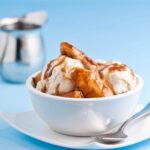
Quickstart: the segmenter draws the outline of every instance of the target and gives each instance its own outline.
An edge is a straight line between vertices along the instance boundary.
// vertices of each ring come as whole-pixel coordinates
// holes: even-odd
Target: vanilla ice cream
[[[117,61],[95,61],[90,58],[81,51],[69,43],[63,42],[60,46],[61,55],[55,59],[49,62],[46,67],[33,78],[33,82],[36,89],[42,92],[47,94],[61,96],[65,97],[80,98],[106,97],[116,95],[130,91],[136,87],[137,83],[137,78],[135,73],[128,66],[121,63]]]
[[[41,91],[44,86],[46,90],[46,93],[51,94],[66,93],[74,90],[75,86],[74,87],[74,83],[71,79],[71,73],[74,68],[84,68],[84,67],[80,61],[75,59],[70,58],[65,56],[61,56],[56,59],[51,61],[44,69],[42,73],[42,77],[40,81],[38,82],[36,88]]]
[[[100,72],[101,76],[110,86],[114,92],[115,94],[119,94],[127,92],[135,88],[135,87],[137,83],[137,78],[134,72],[127,66],[116,61],[109,61],[107,62],[100,62],[99,65]]]

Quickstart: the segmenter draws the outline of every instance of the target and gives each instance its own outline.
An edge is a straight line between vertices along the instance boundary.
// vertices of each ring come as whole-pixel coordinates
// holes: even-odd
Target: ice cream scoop
[[[70,58],[65,56],[61,56],[56,59],[52,60],[44,69],[42,73],[42,76],[40,81],[38,82],[36,88],[39,90],[43,90],[41,89],[45,88],[45,92],[49,94],[59,95],[60,94],[69,92],[74,90],[75,86],[73,81],[71,79],[71,74],[74,68],[84,68],[84,67],[80,61],[75,59]]]
[[[107,62],[100,62],[99,65],[99,69],[101,77],[106,81],[113,90],[115,94],[119,94],[127,92],[131,90],[136,87],[137,82],[137,78],[134,72],[126,65],[119,63],[121,62],[113,61],[109,61]]]

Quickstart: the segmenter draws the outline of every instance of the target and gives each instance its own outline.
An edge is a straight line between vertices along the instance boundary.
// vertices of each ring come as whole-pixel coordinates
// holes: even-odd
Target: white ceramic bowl
[[[139,97],[143,86],[143,82],[142,78],[138,76],[138,82],[137,87],[133,90],[126,93],[110,97],[98,98],[85,98],[79,99],[71,98],[67,98],[56,96],[46,94],[39,91],[33,87],[32,78],[35,74],[27,78],[26,85],[30,94],[32,103],[35,110],[41,119],[47,123],[52,129],[58,132],[69,135],[82,136],[90,136],[99,133],[105,132],[105,131],[114,127],[120,123],[128,119],[132,114],[138,102]]]

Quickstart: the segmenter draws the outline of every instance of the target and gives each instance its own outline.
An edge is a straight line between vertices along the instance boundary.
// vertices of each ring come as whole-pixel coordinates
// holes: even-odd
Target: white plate
[[[117,144],[112,145],[114,144],[109,145],[100,143],[92,142],[93,139],[89,137],[76,137],[64,135],[57,133],[53,131],[36,115],[34,111],[29,111],[31,112],[13,113],[1,113],[1,117],[11,126],[17,130],[36,139],[52,144],[59,146],[70,148],[83,149],[110,149],[122,147],[137,143],[144,140],[148,139],[150,136],[150,117],[142,120],[143,121],[138,122],[134,122],[127,128],[126,132],[129,136],[124,142]],[[138,106],[136,111],[138,111],[144,106],[139,105]]]

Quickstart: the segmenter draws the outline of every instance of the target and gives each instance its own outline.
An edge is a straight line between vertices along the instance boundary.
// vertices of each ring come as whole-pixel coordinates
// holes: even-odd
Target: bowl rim
[[[141,91],[144,85],[144,81],[143,81],[142,77],[136,74],[138,81],[138,83],[136,87],[132,90],[125,93],[120,94],[112,96],[107,97],[103,97],[89,98],[74,98],[64,97],[52,95],[44,93],[43,94],[40,90],[39,92],[34,86],[33,88],[32,82],[32,78],[41,71],[39,71],[29,76],[26,81],[26,88],[31,92],[39,96],[45,97],[45,98],[49,98],[49,100],[55,99],[56,100],[66,101],[81,102],[88,102],[99,101],[103,102],[104,100],[104,102],[108,101],[117,100],[123,97],[126,97],[135,93]],[[44,100],[44,98],[42,99]]]

